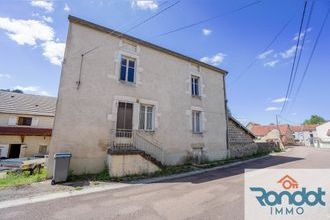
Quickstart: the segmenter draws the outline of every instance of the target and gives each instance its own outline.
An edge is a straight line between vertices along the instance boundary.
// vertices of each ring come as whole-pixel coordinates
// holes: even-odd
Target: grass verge
[[[149,178],[155,177],[166,176],[188,172],[197,170],[201,170],[237,162],[259,157],[264,156],[269,154],[269,152],[258,152],[256,154],[244,157],[227,159],[215,161],[207,162],[200,164],[187,163],[187,164],[175,166],[168,166],[161,169],[161,170],[151,174],[130,175],[122,177],[111,177],[107,169],[104,170],[98,174],[87,174],[76,176],[78,175],[70,175],[69,180],[73,182],[78,181],[102,181],[109,182],[107,181],[118,182],[127,182],[139,180]]]
[[[46,180],[47,172],[45,168],[41,169],[40,173],[35,173],[31,175],[29,171],[24,171],[20,173],[16,172],[12,172],[7,174],[4,178],[0,179],[0,188],[14,186],[18,186],[25,185]]]

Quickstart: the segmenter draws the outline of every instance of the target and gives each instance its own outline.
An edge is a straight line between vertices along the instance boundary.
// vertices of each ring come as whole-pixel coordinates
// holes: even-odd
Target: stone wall
[[[229,142],[228,157],[231,158],[239,158],[254,155],[252,154],[263,153],[269,153],[274,151],[278,151],[281,149],[280,148],[279,144],[274,143],[270,142],[263,142],[255,143],[252,135],[250,134],[237,123],[230,119],[229,118],[228,125],[228,136]]]
[[[256,153],[257,153],[257,148],[258,148],[257,144],[254,143],[253,139],[254,138],[238,124],[231,119],[229,119],[228,122],[228,142],[229,146],[228,153],[228,157],[233,158],[237,158],[252,155]]]

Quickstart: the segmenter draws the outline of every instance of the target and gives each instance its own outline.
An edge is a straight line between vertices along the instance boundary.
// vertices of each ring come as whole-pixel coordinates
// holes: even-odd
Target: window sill
[[[119,82],[125,85],[132,86],[136,86],[136,83],[135,82],[131,82],[122,80],[119,80]]]
[[[193,98],[202,99],[202,96],[200,95],[192,95]]]
[[[203,136],[204,133],[202,132],[192,132],[193,135],[196,135]]]

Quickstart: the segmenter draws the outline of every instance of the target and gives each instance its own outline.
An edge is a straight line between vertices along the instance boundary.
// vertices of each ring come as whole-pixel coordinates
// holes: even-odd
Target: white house
[[[330,122],[326,122],[316,127],[317,138],[315,139],[314,144],[315,147],[326,148],[330,148]]]
[[[88,173],[96,173],[108,166],[111,175],[117,176],[145,172],[153,172],[163,165],[175,165],[196,157],[217,160],[225,158],[227,154],[226,134],[225,81],[226,71],[148,42],[78,18],[69,16],[70,23],[59,89],[59,93],[52,139],[50,149],[51,158],[54,153],[61,151],[70,151],[73,155],[70,168],[75,174]],[[52,161],[50,161],[50,172],[52,171]]]
[[[55,114],[56,98],[52,97],[43,96],[0,91],[0,157],[5,158],[15,158],[32,156],[38,154],[42,155],[47,154],[50,142],[54,118]]]

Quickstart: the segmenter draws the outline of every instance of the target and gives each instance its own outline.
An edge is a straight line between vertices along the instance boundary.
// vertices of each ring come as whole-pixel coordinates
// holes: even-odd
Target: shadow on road
[[[161,181],[159,181],[163,183],[168,182],[190,182],[194,184],[197,184],[219,179],[233,176],[243,174],[245,169],[257,169],[266,168],[286,163],[295,162],[293,161],[303,160],[304,158],[291,157],[281,156],[271,156],[266,158],[245,163],[235,166],[227,168],[215,170],[200,174],[187,177],[185,177],[169,180]]]

